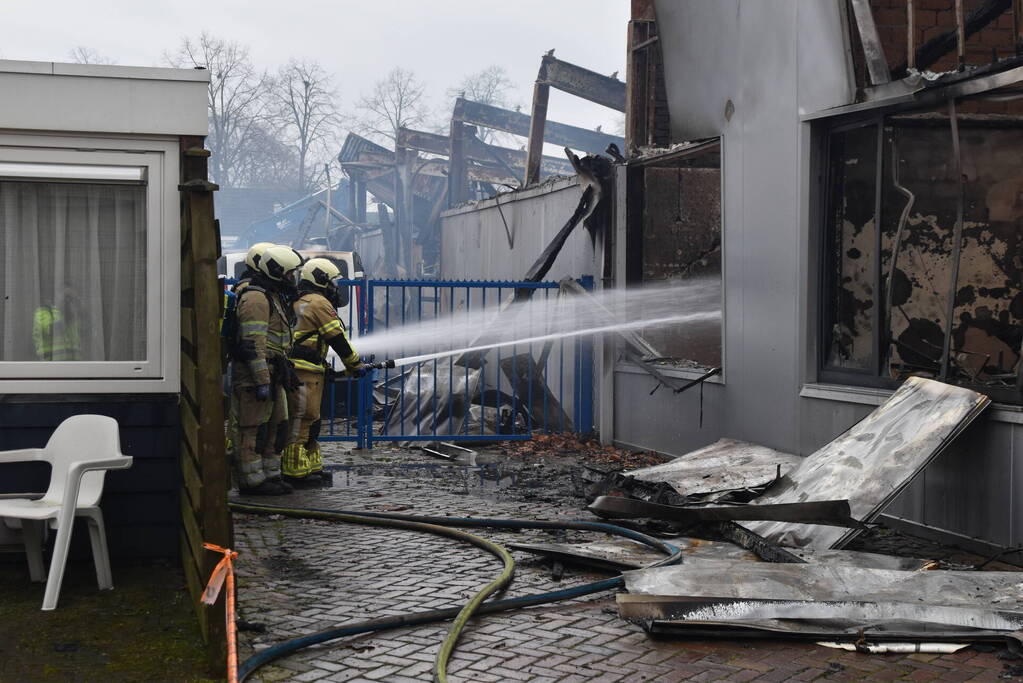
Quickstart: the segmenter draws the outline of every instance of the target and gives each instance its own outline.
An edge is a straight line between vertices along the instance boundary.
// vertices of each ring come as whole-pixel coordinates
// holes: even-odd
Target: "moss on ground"
[[[68,564],[57,610],[42,612],[43,584],[30,583],[23,556],[13,555],[0,560],[0,681],[212,681],[221,671],[210,671],[194,611],[180,569],[164,564],[140,564],[133,566],[113,566],[114,591],[98,591],[93,568],[88,560]]]

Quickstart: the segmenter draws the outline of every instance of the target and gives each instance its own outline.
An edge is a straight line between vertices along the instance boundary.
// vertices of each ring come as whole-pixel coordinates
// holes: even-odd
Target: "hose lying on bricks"
[[[522,608],[574,598],[615,589],[624,585],[621,576],[561,590],[489,602],[482,601],[508,583],[488,590],[500,581],[500,577],[485,588],[468,605],[375,619],[328,629],[287,640],[256,653],[239,666],[239,681],[243,681],[261,666],[307,647],[339,638],[400,627],[430,624],[455,618],[458,629],[452,628],[438,654],[435,673],[439,680],[446,680],[443,666],[450,655],[462,627],[473,616]],[[490,542],[446,527],[525,529],[559,529],[597,531],[631,539],[666,553],[668,557],[649,566],[663,566],[678,563],[682,557],[681,550],[671,544],[624,527],[599,522],[577,521],[546,521],[406,515],[395,513],[337,510],[314,508],[289,508],[258,504],[231,502],[229,508],[238,513],[272,515],[377,525],[442,534],[484,547],[475,541]],[[510,582],[511,574],[507,562],[505,572]]]
[[[446,668],[447,662],[461,633],[472,614],[487,597],[504,588],[511,582],[514,574],[514,559],[505,548],[489,540],[448,527],[416,521],[388,519],[341,511],[331,512],[297,509],[271,508],[264,510],[247,510],[245,505],[232,504],[232,509],[260,514],[278,514],[286,516],[389,527],[435,534],[466,542],[486,550],[503,561],[504,566],[500,575],[475,595],[455,616],[455,620],[439,650],[435,664],[435,679],[441,683],[446,683]],[[240,666],[238,679],[243,681],[250,671],[246,666],[244,675]]]

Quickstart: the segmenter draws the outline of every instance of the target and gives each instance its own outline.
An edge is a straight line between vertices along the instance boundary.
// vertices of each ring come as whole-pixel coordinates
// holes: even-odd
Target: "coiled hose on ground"
[[[630,529],[600,522],[576,521],[548,521],[405,515],[394,513],[282,507],[259,504],[231,502],[230,507],[233,511],[250,514],[279,515],[291,517],[376,525],[433,533],[469,542],[490,552],[504,561],[505,565],[501,575],[482,590],[465,606],[419,612],[393,617],[385,617],[328,629],[288,640],[256,653],[239,666],[239,681],[243,681],[261,666],[306,647],[343,637],[404,626],[421,625],[456,619],[439,651],[435,664],[435,679],[446,682],[446,664],[464,626],[472,616],[538,605],[615,589],[624,584],[620,577],[590,583],[572,588],[484,603],[486,598],[507,586],[514,573],[514,561],[504,548],[490,541],[448,527],[524,529],[558,529],[598,531],[631,539],[666,553],[668,557],[650,566],[663,566],[677,563],[681,558],[681,550],[673,545]]]

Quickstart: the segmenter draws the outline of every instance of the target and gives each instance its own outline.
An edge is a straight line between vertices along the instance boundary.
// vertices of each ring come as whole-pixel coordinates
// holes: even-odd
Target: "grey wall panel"
[[[1009,524],[1012,498],[1011,459],[1012,430],[1010,425],[995,423],[988,419],[980,418],[972,425],[924,471],[923,516],[913,518],[930,526],[947,529],[963,535],[1002,545],[1010,542]]]
[[[207,82],[192,80],[158,80],[146,79],[12,73],[0,71],[0,127],[9,129],[140,134],[185,135],[206,135],[208,128],[206,99]]]
[[[736,113],[724,131],[725,168],[738,168],[739,194],[726,183],[725,230],[726,290],[739,288],[742,299],[740,312],[726,306],[725,329],[729,339],[725,371],[729,389],[727,405],[730,435],[788,452],[797,446],[796,401],[764,400],[770,396],[793,396],[798,393],[796,300],[798,289],[798,212],[796,203],[799,165],[796,66],[795,7],[793,3],[744,3],[738,17],[742,39]],[[741,336],[734,336],[729,330],[737,315],[742,317]],[[738,355],[742,357],[741,372],[735,373],[729,362]]]
[[[846,103],[852,91],[844,45],[841,5],[830,0],[779,0],[768,3],[740,3],[734,0],[657,1],[674,141],[721,134],[723,141],[723,197],[725,307],[723,426],[728,435],[790,452],[803,450],[798,392],[804,379],[799,329],[805,314],[797,305],[803,290],[802,211],[808,155],[799,116],[806,111]],[[726,119],[726,105],[731,100],[735,111]],[[686,451],[695,444],[683,443],[677,447]]]
[[[807,398],[802,400],[800,440],[797,453],[801,455],[809,455],[841,434],[865,417],[873,410],[875,406],[839,402],[835,401]]]
[[[845,3],[832,0],[796,0],[797,22],[796,32],[799,43],[798,79],[799,85],[798,99],[799,113],[803,115],[855,102],[855,88],[851,54],[846,30]]]
[[[1007,425],[1013,435],[1009,443],[1010,452],[1011,478],[1013,494],[1009,502],[1010,512],[1010,545],[1015,546],[1023,546],[1023,495],[1020,494],[1023,490],[1023,427],[1017,424]],[[1019,562],[1019,554],[1012,559]]]
[[[704,446],[730,434],[723,432],[723,407],[726,391],[724,385],[705,383],[703,395],[703,424],[700,428],[700,390],[696,386],[682,394],[674,395],[669,388],[661,387],[651,397],[650,392],[657,382],[647,374],[618,371],[615,375],[614,389],[615,405],[615,440],[621,444],[676,455]]]
[[[844,4],[833,0],[772,0],[768,2],[741,2],[737,0],[656,0],[655,4],[665,66],[665,77],[674,141],[711,137],[727,129],[726,104],[731,99],[737,113],[757,111],[767,100],[782,99],[788,94],[774,90],[785,78],[800,83],[795,102],[802,114],[851,103],[855,94],[843,22]],[[798,62],[789,57],[798,49]]]
[[[581,196],[581,191],[575,178],[557,180],[529,190],[479,202],[472,206],[457,208],[444,214],[442,222],[441,261],[441,277],[451,279],[489,279],[520,280],[549,242],[571,216]],[[600,275],[589,233],[581,226],[577,226],[545,279],[554,280],[569,276]],[[514,248],[509,245],[505,223],[514,236]]]
[[[726,104],[731,98],[738,114],[746,109],[739,80],[744,50],[740,19],[751,3],[745,3],[741,10],[739,0],[656,0],[655,6],[665,71],[665,78],[673,140],[677,141],[711,137],[719,134],[726,125],[725,114]],[[782,42],[782,35],[777,35],[778,42]],[[783,3],[773,2],[772,7]]]
[[[573,177],[553,180],[537,187],[453,209],[443,215],[441,232],[441,278],[456,280],[521,280],[551,240],[573,214],[581,196],[577,180]],[[600,269],[589,232],[581,225],[575,228],[544,280],[549,281],[592,275],[599,283]],[[574,343],[568,340],[553,348],[548,367],[548,385],[555,394],[562,397],[565,409],[571,414],[575,387],[572,371],[574,363]],[[599,415],[599,396],[594,392],[593,415]],[[478,290],[472,297],[472,307],[481,306]],[[496,303],[492,290],[487,299],[488,308]],[[514,237],[514,246],[510,246],[505,224]],[[456,308],[463,294],[456,291]],[[534,344],[533,351],[539,353],[541,344]],[[588,432],[592,425],[583,427]],[[504,296],[512,295],[509,289]]]

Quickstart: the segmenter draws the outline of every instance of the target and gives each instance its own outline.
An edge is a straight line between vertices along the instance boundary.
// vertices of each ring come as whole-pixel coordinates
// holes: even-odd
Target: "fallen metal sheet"
[[[701,528],[709,530],[712,537],[719,538],[729,541],[753,553],[760,559],[767,562],[800,563],[804,561],[787,550],[740,525],[733,521],[704,523]]]
[[[545,543],[509,543],[507,547],[553,558],[557,560],[612,569],[632,570],[648,566],[663,558],[663,554],[653,551],[644,545],[625,538],[614,538],[600,541],[569,544]],[[932,560],[899,557],[858,551],[794,549],[791,553],[806,563],[911,571],[923,570],[934,564]],[[760,559],[753,553],[731,543],[686,537],[675,537],[662,539],[681,548],[685,558],[756,562]]]
[[[693,559],[674,567],[643,569],[624,573],[627,591],[637,594],[681,597],[685,599],[819,601],[864,601],[879,602],[904,600],[909,596],[919,603],[938,606],[982,607],[1023,611],[1023,572],[929,571],[907,571],[813,564],[785,564]]]
[[[627,611],[630,616],[626,617],[620,606],[620,615],[630,620],[655,618],[664,621],[740,624],[770,620],[803,621],[836,620],[853,624],[868,625],[887,622],[899,622],[996,631],[1016,631],[1023,627],[1023,612],[970,607],[922,604],[892,601],[880,602],[857,601],[777,600],[720,600],[682,601],[677,598],[668,598],[662,602],[648,601],[641,603],[646,609],[635,608]],[[651,617],[652,612],[662,616]]]
[[[784,620],[756,624],[750,623],[738,625],[718,623],[655,621],[641,622],[642,627],[649,633],[661,636],[673,636],[690,639],[695,638],[764,639],[774,640],[787,639],[818,641],[825,639],[860,644],[871,642],[891,643],[922,642],[976,643],[981,642],[1004,643],[1009,639],[1020,641],[1011,632],[1001,631],[940,629],[932,630],[923,625],[903,622],[872,624],[866,627],[850,623],[845,630],[839,625],[831,627]]]
[[[937,567],[937,562],[933,560],[918,558],[893,556],[868,552],[843,550],[789,549],[792,553],[809,564],[834,565],[872,569],[883,569],[901,571],[917,571],[933,569]]]
[[[456,444],[444,442],[430,442],[419,446],[421,450],[430,455],[466,465],[475,466],[476,460],[477,452],[471,449],[465,448]]]
[[[666,483],[683,496],[703,496],[709,502],[713,502],[735,491],[762,489],[775,481],[780,471],[782,476],[794,469],[803,461],[801,457],[747,442],[730,439],[721,439],[714,443],[665,463],[629,471],[623,474],[641,481]]]
[[[820,646],[847,651],[873,654],[898,653],[945,654],[951,654],[959,651],[969,646],[968,643],[903,643],[895,642],[875,645],[855,643],[822,642],[815,643]]]
[[[872,521],[931,460],[941,452],[991,401],[986,397],[970,390],[912,376],[884,403],[838,438],[806,458],[792,471],[785,475],[753,501],[753,505],[848,498],[853,517],[864,522]],[[784,546],[821,548],[840,548],[859,532],[812,525],[772,521],[747,523],[743,525],[769,540]]]
[[[480,400],[480,373],[479,369],[463,368],[450,372],[446,367],[438,368],[436,362],[425,362],[401,372],[403,379],[399,394],[388,407],[390,412],[382,436],[393,435],[397,438],[408,435],[433,435],[438,438],[461,433],[469,404]],[[412,445],[410,441],[403,445]]]
[[[509,548],[545,556],[561,561],[617,570],[630,570],[648,566],[663,559],[663,554],[652,550],[648,546],[623,538],[613,538],[606,540],[574,544],[540,543],[507,543]],[[756,555],[730,543],[682,537],[662,539],[680,548],[686,558],[693,557],[748,561],[758,561]]]
[[[832,616],[820,619],[753,618],[736,621],[683,618],[688,615],[705,617],[710,612],[724,613],[724,608],[737,603],[699,601],[695,603],[677,598],[673,600],[662,596],[619,594],[616,598],[620,616],[624,619],[640,624],[650,633],[688,637],[744,638],[787,638],[841,641],[863,643],[867,641],[880,642],[935,641],[954,642],[1004,641],[1008,638],[1020,639],[1016,629],[984,629],[892,618],[890,614],[880,619],[862,620]],[[933,610],[962,610],[955,619],[962,620],[971,611],[984,614],[984,610],[945,607]],[[888,603],[893,605],[892,612],[921,606],[902,603]],[[1015,623],[1023,613],[1009,612],[1009,616],[999,623]],[[996,611],[988,611],[980,620],[993,622],[999,619]],[[948,619],[952,612],[939,612],[942,619]],[[870,603],[882,611],[888,604]],[[794,603],[775,603],[788,606]],[[818,605],[822,603],[804,603],[808,605]],[[712,606],[723,608],[716,611]]]
[[[652,503],[645,501],[613,496],[599,496],[587,509],[600,516],[617,519],[643,517],[690,524],[703,521],[763,520],[798,521],[816,524],[849,527],[859,527],[860,523],[851,517],[848,500],[826,500],[768,505],[747,505],[700,507],[682,507]]]

